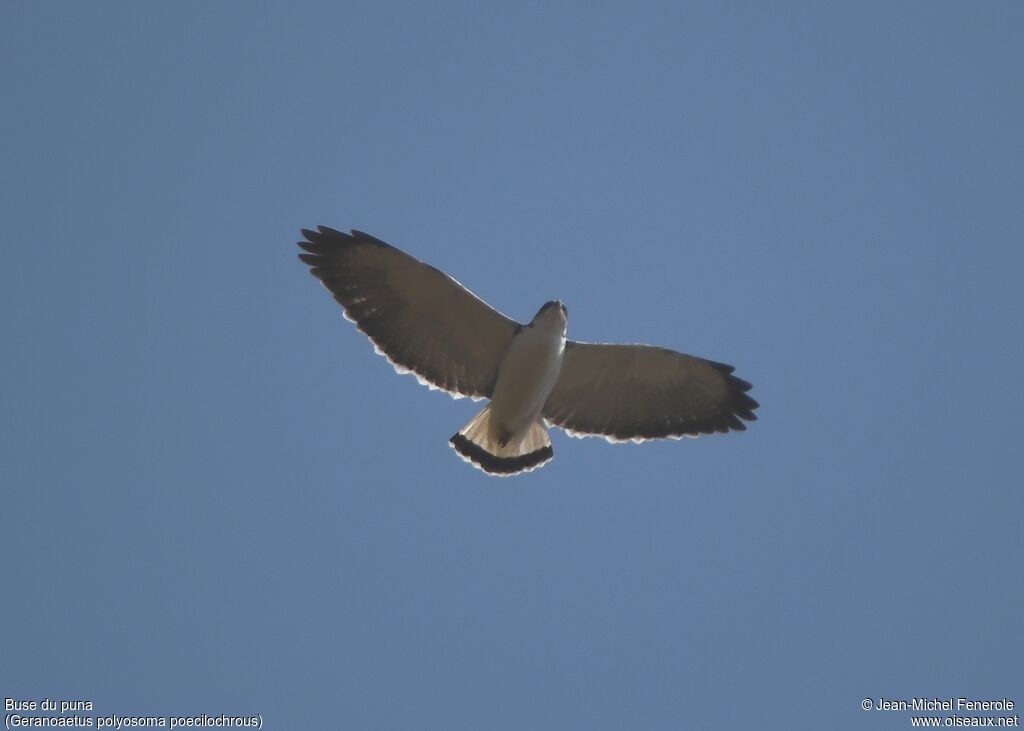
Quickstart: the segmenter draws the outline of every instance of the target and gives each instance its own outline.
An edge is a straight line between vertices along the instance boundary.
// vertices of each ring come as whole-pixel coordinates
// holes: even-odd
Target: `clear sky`
[[[862,698],[1010,698],[1024,706],[1022,397],[1024,229],[1024,5],[1015,2],[683,3],[242,3],[6,3],[0,14],[0,216],[2,569],[0,695],[91,699],[98,714],[263,714],[266,729],[447,729],[910,728],[909,712],[861,711]],[[762,406],[748,433],[623,447],[553,433],[555,461],[524,478],[490,479],[457,459],[446,439],[478,409],[395,375],[295,257],[299,228],[320,224],[365,230],[448,272],[510,316],[526,321],[549,298],[568,303],[570,336],[587,340],[648,342],[734,364]]]

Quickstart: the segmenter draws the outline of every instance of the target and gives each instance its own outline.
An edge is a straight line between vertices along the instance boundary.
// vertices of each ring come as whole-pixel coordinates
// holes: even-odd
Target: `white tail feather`
[[[509,476],[532,470],[543,465],[554,456],[547,430],[539,418],[521,439],[511,441],[502,447],[489,434],[490,404],[472,419],[450,440],[450,444],[463,459],[489,474],[499,476]]]

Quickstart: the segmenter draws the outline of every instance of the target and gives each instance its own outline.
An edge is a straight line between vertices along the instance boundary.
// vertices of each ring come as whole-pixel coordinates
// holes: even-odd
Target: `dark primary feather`
[[[521,325],[491,308],[448,275],[367,234],[353,230],[350,235],[320,225],[316,230],[302,229],[305,240],[297,243],[306,253],[298,255],[335,298],[356,325],[397,368],[412,371],[424,382],[459,396],[490,397],[503,351]]]
[[[746,430],[743,420],[753,421],[758,403],[749,396],[750,384],[732,375],[732,366],[652,346],[584,343],[568,341],[560,375],[541,413],[548,422],[579,436],[602,436],[615,441],[657,439]]]

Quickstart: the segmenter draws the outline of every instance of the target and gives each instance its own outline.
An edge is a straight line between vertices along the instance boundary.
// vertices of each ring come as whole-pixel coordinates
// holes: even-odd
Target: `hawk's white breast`
[[[498,442],[514,443],[525,436],[531,426],[538,418],[559,375],[565,346],[566,318],[561,303],[552,303],[557,306],[546,307],[512,339],[501,362],[491,404],[491,437]]]

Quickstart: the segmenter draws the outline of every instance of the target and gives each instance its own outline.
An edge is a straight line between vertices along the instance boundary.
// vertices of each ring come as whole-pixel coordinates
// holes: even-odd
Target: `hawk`
[[[450,276],[357,229],[348,234],[320,225],[316,231],[303,229],[300,258],[343,308],[345,314],[399,373],[413,373],[421,383],[459,398],[488,399],[489,403],[448,441],[462,459],[490,475],[509,476],[536,469],[554,458],[547,427],[555,425],[574,437],[599,436],[613,442],[632,442],[746,430],[745,421],[753,421],[758,403],[747,394],[752,385],[732,375],[732,366],[649,345],[588,343],[566,339],[567,308],[560,300],[546,302],[528,324],[520,324],[492,308]]]

